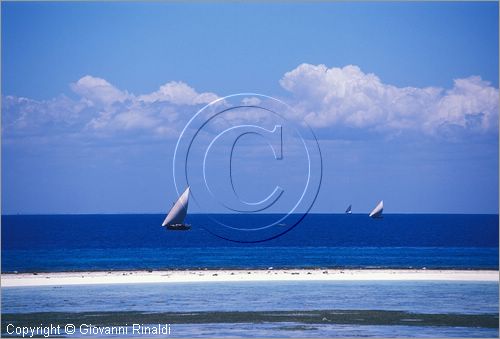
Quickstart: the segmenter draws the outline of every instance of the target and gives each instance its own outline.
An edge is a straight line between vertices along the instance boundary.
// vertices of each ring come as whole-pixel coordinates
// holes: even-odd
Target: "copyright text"
[[[27,338],[40,337],[42,336],[46,338],[53,336],[69,335],[88,336],[119,335],[134,335],[138,336],[145,335],[170,335],[171,331],[170,324],[130,324],[132,325],[127,324],[119,326],[101,326],[90,324],[81,324],[77,326],[73,324],[57,325],[52,324],[36,326],[16,326],[13,324],[8,324],[6,327],[7,334]]]

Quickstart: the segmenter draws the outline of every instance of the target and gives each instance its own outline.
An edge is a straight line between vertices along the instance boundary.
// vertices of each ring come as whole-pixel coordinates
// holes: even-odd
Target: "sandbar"
[[[26,273],[7,273],[1,275],[1,287],[48,286],[104,284],[171,283],[230,282],[302,281],[476,281],[499,282],[499,271],[493,270],[447,270],[425,269],[274,269],[254,270],[179,270],[127,271],[98,271],[76,272]]]

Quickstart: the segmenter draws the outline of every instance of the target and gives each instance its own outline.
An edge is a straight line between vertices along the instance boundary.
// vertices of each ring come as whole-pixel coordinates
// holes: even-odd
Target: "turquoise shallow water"
[[[425,313],[461,313],[465,314],[498,313],[498,284],[489,282],[371,282],[336,281],[332,282],[250,282],[228,283],[178,283],[120,285],[94,285],[2,288],[2,313],[54,312],[117,311],[138,311],[161,312],[193,311],[259,311],[282,310],[312,310],[331,309],[396,310]]]
[[[262,324],[251,324],[245,323],[236,325],[232,324],[206,324],[201,325],[184,324],[174,325],[172,328],[172,336],[177,337],[213,337],[215,333],[219,337],[287,337],[294,338],[314,337],[318,338],[327,337],[382,337],[386,338],[401,337],[464,337],[468,338],[477,337],[498,337],[498,329],[472,328],[435,326],[433,327],[409,326],[359,325],[323,324],[317,325],[304,325],[296,323],[284,323],[276,324],[272,323]]]
[[[437,318],[441,315],[498,316],[498,284],[489,282],[403,282],[269,282],[161,284],[57,286],[43,287],[2,288],[2,313],[10,317],[35,312],[56,312],[63,315],[78,312],[91,312],[95,314],[94,319],[99,319],[99,315],[106,312],[132,311],[157,315],[162,312],[183,312],[188,315],[192,312],[208,312],[205,320],[196,318],[200,323],[172,323],[172,337],[232,336],[255,337],[345,337],[362,336],[405,337],[409,336],[454,337],[485,337],[498,336],[498,328],[475,326],[447,326],[446,322],[439,326],[398,325],[389,326],[383,322],[384,311],[404,311],[410,313],[405,321],[411,321],[420,314]],[[380,316],[380,324],[360,324],[355,316],[347,324],[305,323],[298,321],[257,322],[213,323],[209,312],[257,312],[288,311],[307,312],[316,310],[376,310]],[[37,315],[37,321],[50,322],[53,315]],[[165,321],[172,317],[167,315]]]
[[[498,282],[406,282],[333,282],[272,282],[97,285],[2,288],[2,332],[5,336],[6,321],[47,324],[57,319],[64,321],[82,318],[117,324],[139,317],[146,325],[154,319],[173,320],[171,337],[354,337],[358,336],[391,337],[498,337]],[[210,227],[208,215],[190,215],[188,221],[194,225],[190,232],[167,232],[160,227],[163,215],[2,216],[2,272],[31,272],[50,271],[221,268],[315,267],[368,268],[399,268],[498,269],[498,215],[387,215],[384,219],[375,221],[364,215],[341,215],[319,214],[307,216],[302,223],[277,239],[259,244],[243,244],[228,242],[213,236],[201,226]],[[240,223],[247,227],[273,219],[274,215],[223,215],[224,221]],[[309,321],[310,312],[348,313],[345,320],[332,320],[330,315]],[[284,318],[274,318],[268,314],[274,311],[288,312]]]
[[[410,337],[452,338],[456,337],[473,338],[491,338],[498,337],[498,329],[490,328],[443,326],[422,326],[380,325],[336,324],[306,324],[291,322],[283,322],[279,323],[214,323],[192,324],[170,324],[171,333],[167,336],[176,338],[231,337],[261,338],[266,337],[285,337],[296,338],[313,337],[317,338],[326,337],[381,337],[385,338]],[[62,336],[73,337],[93,337],[77,333],[70,336],[63,333]],[[123,335],[100,335],[100,337],[123,337]],[[132,328],[128,327],[128,336],[133,338]],[[167,337],[164,335],[156,335],[150,334],[146,337]],[[151,327],[157,324],[144,324]]]

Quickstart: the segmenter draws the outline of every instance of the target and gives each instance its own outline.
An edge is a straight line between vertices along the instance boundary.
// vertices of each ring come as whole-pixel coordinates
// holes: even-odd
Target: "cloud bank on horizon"
[[[304,63],[285,74],[278,82],[290,95],[282,99],[294,108],[296,116],[288,117],[307,124],[316,129],[343,128],[372,131],[382,134],[408,131],[431,135],[457,136],[462,132],[480,135],[497,134],[499,91],[477,75],[455,80],[453,87],[448,89],[436,87],[399,87],[384,83],[375,74],[363,72],[358,66],[350,65],[341,68],[322,65],[313,65]],[[137,133],[159,138],[176,138],[188,120],[201,107],[219,98],[217,94],[210,92],[200,93],[183,81],[170,81],[151,93],[137,95],[121,89],[102,78],[86,75],[70,85],[74,98],[64,95],[45,100],[38,100],[7,95],[2,97],[4,110],[2,125],[4,141],[11,142],[17,137],[47,137],[58,135],[111,137],[118,134]]]

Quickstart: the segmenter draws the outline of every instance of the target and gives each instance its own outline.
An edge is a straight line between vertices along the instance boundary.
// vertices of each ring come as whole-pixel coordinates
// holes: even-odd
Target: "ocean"
[[[199,214],[189,215],[187,221],[193,225],[190,231],[167,231],[160,226],[164,215],[137,215],[16,215],[2,216],[2,272],[39,272],[93,270],[170,269],[222,268],[306,268],[313,267],[336,268],[403,268],[498,269],[498,215],[431,215],[389,214],[379,220],[373,220],[364,215],[310,214],[298,225],[280,237],[269,241],[255,244],[245,244],[228,241],[210,234],[211,216]],[[251,224],[271,219],[275,215],[217,215],[218,219],[233,223]]]
[[[138,323],[145,327],[168,324],[173,337],[498,337],[498,282],[444,281],[278,281],[272,282],[225,282],[16,287],[2,287],[2,336],[9,336],[8,326],[37,326],[51,324],[73,324],[78,328],[90,325],[103,329],[110,326],[120,326],[127,330],[125,336],[133,337],[133,324]],[[190,231],[167,231],[160,227],[164,215],[56,215],[2,216],[2,273],[25,272],[56,272],[88,270],[128,270],[248,268],[347,268],[488,269],[498,270],[498,215],[427,215],[389,214],[380,220],[373,220],[364,215],[342,215],[312,214],[284,235],[270,241],[251,244],[226,241],[210,234],[210,223],[213,216],[194,214],[187,217],[192,226]],[[216,219],[231,223],[251,224],[274,219],[276,215],[218,215]],[[99,337],[103,334],[61,331],[60,336]]]

